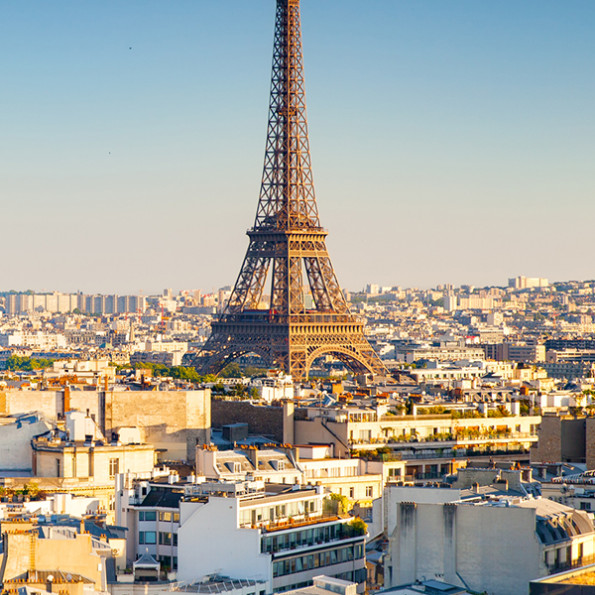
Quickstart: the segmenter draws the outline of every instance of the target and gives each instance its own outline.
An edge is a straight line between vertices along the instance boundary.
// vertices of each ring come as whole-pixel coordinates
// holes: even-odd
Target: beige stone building
[[[515,444],[528,448],[537,441],[537,430],[541,420],[541,416],[527,416],[511,415],[507,417],[489,417],[455,418],[449,414],[437,415],[393,415],[381,407],[345,407],[335,408],[309,407],[301,417],[295,416],[294,431],[296,444],[331,443],[334,448],[334,456],[347,457],[351,449],[364,449],[390,445],[394,448],[407,443],[435,443],[442,448],[453,447],[474,447],[488,445],[503,448]]]
[[[116,474],[128,471],[139,473],[151,473],[155,464],[155,450],[152,445],[142,444],[122,444],[78,443],[57,438],[37,437],[33,442],[33,468],[35,476],[80,479],[85,478],[90,483],[102,485],[109,484],[113,485]]]
[[[129,440],[121,440],[119,435],[110,441],[106,441],[91,416],[70,410],[66,415],[65,430],[55,429],[32,439],[33,459],[32,463],[35,480],[29,479],[46,491],[56,491],[48,488],[55,482],[62,489],[67,489],[68,483],[72,484],[68,492],[100,497],[104,512],[112,513],[114,506],[114,493],[115,479],[118,474],[130,472],[140,475],[150,476],[155,466],[155,450],[153,445],[140,443],[139,432],[132,429],[122,430],[122,435],[127,436]]]
[[[27,585],[53,591],[65,592],[69,595],[82,595],[83,591],[100,591],[105,592],[107,588],[105,559],[112,556],[111,549],[107,542],[95,539],[89,534],[57,534],[51,538],[41,538],[35,529],[28,523],[2,523],[2,532],[4,547],[0,557],[0,583],[8,590]]]
[[[105,426],[107,432],[118,432],[121,428],[135,426],[142,430],[141,440],[152,445],[163,452],[163,458],[167,460],[179,460],[194,461],[196,444],[208,444],[210,440],[211,414],[209,389],[203,390],[171,391],[112,391],[105,393]]]
[[[552,415],[543,415],[541,426],[539,430],[539,438],[537,443],[531,450],[531,462],[538,463],[558,463],[563,462],[586,463],[587,469],[595,469],[595,417],[576,417],[568,415]]]
[[[87,413],[96,423],[101,432],[109,439],[113,432],[118,433],[122,428],[137,427],[141,430],[141,442],[152,444],[163,452],[163,458],[167,460],[194,460],[196,444],[210,443],[211,409],[210,389],[177,391],[75,390],[66,387],[62,390],[0,390],[0,417],[36,412],[50,423],[57,423],[70,411],[76,410]]]

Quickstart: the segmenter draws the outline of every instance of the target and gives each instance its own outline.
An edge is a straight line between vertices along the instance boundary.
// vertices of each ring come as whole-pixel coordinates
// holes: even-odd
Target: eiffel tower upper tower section
[[[267,142],[262,185],[254,229],[297,230],[303,229],[320,230],[319,215],[314,191],[308,134],[299,5],[298,1],[278,2],[277,9]]]

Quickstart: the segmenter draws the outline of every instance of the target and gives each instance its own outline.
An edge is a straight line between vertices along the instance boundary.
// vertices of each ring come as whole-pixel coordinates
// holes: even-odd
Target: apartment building
[[[527,449],[537,441],[537,429],[541,421],[541,416],[530,416],[510,415],[506,417],[489,417],[487,409],[481,417],[455,417],[449,414],[423,415],[394,415],[383,405],[373,407],[338,405],[334,407],[308,407],[305,412],[305,419],[296,418],[294,424],[295,444],[332,444],[335,456],[348,457],[351,449],[377,448],[386,445],[396,450],[407,448],[428,449],[437,445],[441,448],[459,447],[472,448],[497,444],[503,448],[514,445]]]
[[[310,585],[315,576],[322,574],[358,583],[358,592],[364,592],[366,579],[365,556],[365,530],[350,517],[335,513],[321,487],[293,487],[255,482],[207,483],[195,485],[180,503],[180,526],[178,530],[178,579],[184,581],[193,581],[217,568],[223,574],[261,580],[270,580],[274,591],[279,592]]]
[[[409,363],[420,360],[445,361],[457,361],[462,360],[479,361],[483,361],[485,358],[484,350],[480,347],[471,347],[463,345],[447,345],[443,346],[415,346],[395,347],[395,359]]]
[[[513,593],[526,593],[529,581],[559,571],[592,563],[595,559],[595,530],[588,514],[548,500],[501,497],[473,501],[421,503],[401,502],[397,507],[394,525],[388,529],[389,540],[388,553],[385,563],[385,585],[394,586],[431,577],[442,577],[450,583],[479,592],[488,592],[494,595],[509,595]]]
[[[198,445],[196,457],[196,474],[211,479],[233,481],[251,479],[284,484],[305,484],[320,485],[332,493],[347,497],[351,504],[370,504],[372,500],[379,497],[388,478],[405,478],[405,463],[396,461],[389,463],[366,461],[362,459],[339,459],[330,457],[330,447],[323,445],[309,445],[280,448],[246,448],[220,451],[214,446]]]
[[[221,575],[266,582],[277,592],[312,584],[313,577],[323,574],[359,583],[358,592],[364,592],[366,576],[364,543],[366,530],[351,517],[343,514],[320,486],[292,486],[254,481],[208,481],[194,476],[182,481],[173,475],[160,481],[134,481],[123,475],[118,477],[117,494],[117,522],[128,528],[129,539],[127,557],[130,563],[147,552],[160,562],[162,570],[177,569],[177,579],[186,583],[193,583],[216,571]]]
[[[546,357],[546,350],[545,345],[539,344],[528,344],[524,345],[505,342],[503,343],[489,343],[482,345],[485,354],[485,358],[498,361],[508,361],[528,363],[545,361]]]

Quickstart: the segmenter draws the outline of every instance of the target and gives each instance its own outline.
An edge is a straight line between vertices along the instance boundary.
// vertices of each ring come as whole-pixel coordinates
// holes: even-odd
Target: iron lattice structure
[[[276,20],[269,116],[264,168],[258,207],[254,225],[247,233],[250,243],[239,275],[225,310],[212,325],[211,336],[192,362],[200,373],[218,373],[231,361],[247,353],[257,353],[271,365],[280,366],[297,380],[306,378],[314,359],[326,354],[332,354],[356,373],[386,374],[386,369],[364,335],[363,322],[351,313],[336,278],[326,246],[327,233],[320,224],[312,177],[306,109],[299,0],[277,0]],[[270,279],[270,298],[268,304],[262,304],[266,281]],[[308,289],[313,303],[307,307],[305,294]]]

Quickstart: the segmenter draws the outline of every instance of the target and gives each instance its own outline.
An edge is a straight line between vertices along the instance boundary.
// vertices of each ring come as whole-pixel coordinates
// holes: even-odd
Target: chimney
[[[249,446],[247,450],[247,454],[248,458],[256,470],[258,470],[258,466],[259,454],[258,448],[255,446]]]
[[[69,411],[71,410],[70,392],[70,388],[69,384],[64,385],[63,402],[63,413],[65,414]]]

